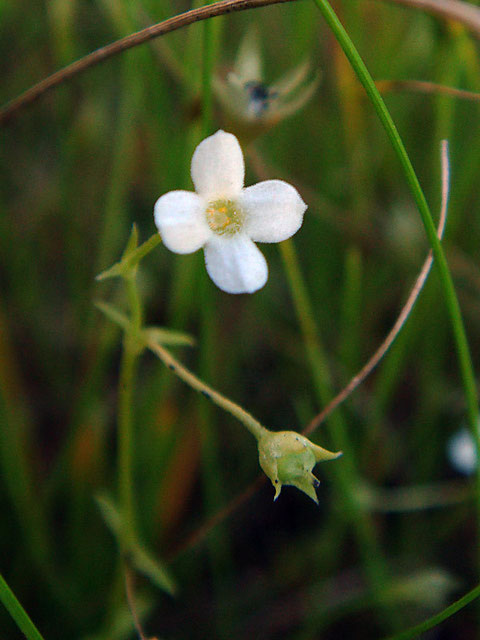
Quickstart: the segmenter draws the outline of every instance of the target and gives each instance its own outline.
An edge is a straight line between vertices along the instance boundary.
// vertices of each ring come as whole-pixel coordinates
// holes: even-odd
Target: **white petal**
[[[232,134],[219,130],[218,132],[202,141],[197,147],[192,157],[191,170],[192,179],[197,193],[210,200],[217,198],[227,198],[237,196],[243,187],[245,170],[242,151],[236,137]]]
[[[477,462],[477,458],[475,446],[472,435],[466,428],[462,428],[453,435],[449,440],[447,446],[447,452],[451,463],[456,470],[466,475],[471,475],[475,470]]]
[[[269,180],[254,185],[243,190],[237,201],[244,211],[246,216],[243,230],[256,242],[280,242],[292,236],[300,227],[303,221],[303,216],[307,207],[294,187],[281,180]]]
[[[185,191],[172,191],[160,197],[155,204],[154,211],[155,222],[163,241],[167,248],[176,253],[184,254],[193,252],[201,248],[212,234],[206,220],[205,214],[206,202],[196,193]]]
[[[205,259],[207,271],[212,280],[219,288],[228,293],[252,293],[264,286],[268,277],[268,268],[265,258],[252,241],[245,234],[238,233],[231,237],[219,236],[213,236],[205,246]]]
[[[252,23],[252,25],[246,33],[241,42],[234,66],[234,72],[237,78],[241,81],[242,85],[248,82],[261,82],[263,77],[262,68],[262,63],[260,45],[260,36],[256,23]]]

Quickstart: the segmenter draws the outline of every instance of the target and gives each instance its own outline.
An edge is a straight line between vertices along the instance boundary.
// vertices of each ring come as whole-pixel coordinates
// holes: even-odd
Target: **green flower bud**
[[[275,489],[274,501],[280,494],[282,485],[292,485],[305,493],[318,504],[318,500],[315,489],[319,485],[319,481],[312,473],[313,467],[319,462],[338,458],[343,452],[331,452],[313,443],[303,436],[293,431],[274,432],[268,431],[259,440],[258,446],[259,450],[259,462],[262,469],[271,481]]]

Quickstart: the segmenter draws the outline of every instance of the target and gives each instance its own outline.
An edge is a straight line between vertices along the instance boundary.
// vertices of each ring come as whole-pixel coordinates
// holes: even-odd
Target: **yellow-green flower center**
[[[233,200],[218,200],[209,203],[206,212],[207,223],[212,231],[219,235],[233,235],[240,230],[244,219],[244,215],[242,210]]]

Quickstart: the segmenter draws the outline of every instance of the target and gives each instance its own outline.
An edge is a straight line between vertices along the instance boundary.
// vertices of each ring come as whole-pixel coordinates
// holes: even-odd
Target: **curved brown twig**
[[[380,346],[364,366],[350,381],[347,385],[307,426],[303,432],[304,436],[312,433],[328,416],[338,406],[359,386],[377,365],[390,347],[402,328],[412,310],[429,273],[433,262],[432,252],[430,250],[428,255],[409,295],[394,325]],[[445,225],[448,204],[449,186],[448,142],[444,140],[441,147],[442,183],[442,199],[437,234],[440,240],[442,238]]]
[[[473,101],[480,101],[480,93],[465,90],[438,84],[429,81],[409,80],[378,80],[375,83],[382,96],[386,93],[398,91],[442,95]]]
[[[137,611],[134,588],[134,577],[129,567],[125,565],[124,568],[124,579],[127,602],[137,634],[138,634],[139,640],[148,640],[143,630]]]
[[[32,87],[0,109],[0,126],[8,122],[23,108],[35,101],[47,92],[97,64],[117,54],[172,31],[185,27],[195,22],[226,14],[269,5],[291,2],[296,0],[223,0],[213,4],[194,9],[173,17],[132,34],[94,51],[73,63],[49,76]],[[388,0],[392,3],[409,6],[435,14],[445,18],[458,21],[471,30],[480,38],[480,9],[475,6],[461,0]]]
[[[188,11],[136,32],[96,50],[49,76],[23,93],[0,109],[0,126],[4,124],[25,107],[35,101],[48,91],[67,81],[84,71],[117,54],[165,34],[199,21],[226,14],[269,5],[296,1],[294,0],[223,0],[212,4]]]
[[[84,71],[117,54],[165,34],[189,25],[195,22],[226,14],[269,5],[291,2],[296,0],[223,0],[213,4],[194,9],[173,17],[132,34],[94,51],[73,63],[49,76],[32,87],[0,109],[0,126],[8,122],[23,108],[35,101],[48,91],[69,80]],[[393,3],[413,7],[460,22],[480,37],[480,9],[475,6],[461,0],[388,0]]]
[[[418,9],[449,19],[460,22],[475,33],[479,38],[480,34],[480,10],[477,6],[461,0],[388,0],[392,3],[409,6]]]
[[[227,518],[243,504],[248,501],[267,480],[264,474],[259,474],[257,478],[240,493],[230,500],[226,506],[212,516],[192,533],[188,538],[173,549],[167,556],[167,562],[171,562],[184,552],[200,543],[215,526]]]

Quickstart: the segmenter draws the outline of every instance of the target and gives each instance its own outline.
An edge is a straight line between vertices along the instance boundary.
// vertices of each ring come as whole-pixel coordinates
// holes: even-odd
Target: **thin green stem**
[[[140,332],[143,320],[142,317],[142,307],[135,279],[135,274],[133,271],[129,276],[125,278],[130,309],[132,326],[135,334]]]
[[[438,625],[445,620],[467,605],[472,601],[480,596],[480,585],[479,585],[473,589],[462,597],[439,613],[427,620],[398,634],[397,634],[386,639],[387,640],[409,640],[419,636]]]
[[[141,350],[136,337],[140,331],[142,323],[142,312],[141,303],[136,285],[134,271],[125,279],[133,329],[133,334],[126,333],[124,337],[122,357],[120,371],[118,411],[118,476],[120,501],[126,529],[124,532],[127,542],[133,538],[136,530],[136,518],[134,500],[133,445],[133,392],[138,356]]]
[[[327,0],[314,0],[333,32],[363,86],[375,109],[389,138],[401,165],[417,205],[434,256],[451,321],[458,353],[472,431],[477,434],[478,403],[473,368],[458,301],[451,276],[441,244],[437,236],[431,213],[423,192],[400,136],[383,100],[372,78],[355,47]],[[477,435],[477,439],[480,445],[480,439]]]
[[[434,257],[452,327],[466,400],[469,423],[476,442],[477,452],[480,452],[480,431],[478,427],[479,409],[474,372],[468,343],[459,305],[452,279],[442,246],[437,236],[431,213],[424,194],[399,134],[387,108],[356,48],[327,0],[314,0],[338,41],[366,92],[388,136],[400,163],[417,205]],[[477,507],[480,515],[480,464],[477,473],[478,488]]]
[[[35,626],[26,612],[0,573],[0,599],[20,629],[28,640],[43,640],[42,636]]]
[[[135,117],[140,105],[142,85],[138,81],[138,57],[137,52],[132,56],[126,56],[123,61],[122,76],[122,92],[116,121],[115,134],[113,141],[112,157],[110,181],[106,196],[105,210],[96,259],[95,272],[105,269],[112,260],[121,245],[125,228],[127,224],[126,215],[126,203],[129,184],[128,177],[132,168],[132,154],[128,152],[132,147],[135,136]]]
[[[202,79],[202,138],[206,137],[211,133],[212,119],[212,92],[211,79],[213,64],[214,49],[213,30],[214,25],[211,20],[206,20],[203,25],[203,56]]]
[[[291,2],[297,0],[222,0],[209,5],[201,6],[148,27],[98,49],[49,76],[0,108],[0,127],[17,114],[19,110],[35,101],[45,93],[60,85],[86,70],[98,64],[107,59],[162,35],[179,29],[199,21],[226,14],[280,3]]]
[[[118,411],[118,475],[120,502],[126,529],[124,533],[127,541],[132,538],[136,525],[133,485],[133,433],[132,406],[133,386],[135,375],[137,353],[129,345],[129,339],[126,335],[124,342],[120,371]]]
[[[148,342],[147,345],[150,350],[158,356],[167,367],[188,385],[206,397],[239,420],[251,433],[258,440],[269,431],[263,425],[244,409],[218,392],[202,381],[171,355],[169,351],[159,344],[152,342]]]
[[[373,597],[383,615],[384,625],[398,625],[398,617],[395,611],[382,600],[381,594],[388,580],[388,573],[375,537],[375,531],[371,520],[359,503],[355,493],[360,482],[353,455],[347,454],[338,466],[333,481],[342,500],[342,504],[349,522],[354,529],[357,538],[359,551],[363,561]],[[304,341],[312,372],[319,400],[322,405],[327,405],[332,397],[332,389],[325,351],[317,330],[312,307],[299,265],[293,241],[287,240],[279,245]],[[338,411],[330,415],[327,424],[332,440],[345,451],[352,452],[348,431],[342,416]]]

